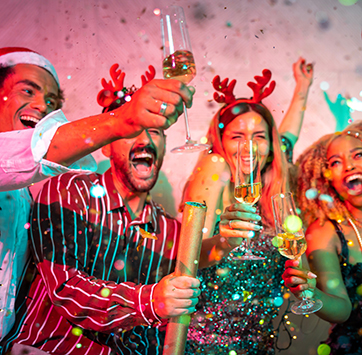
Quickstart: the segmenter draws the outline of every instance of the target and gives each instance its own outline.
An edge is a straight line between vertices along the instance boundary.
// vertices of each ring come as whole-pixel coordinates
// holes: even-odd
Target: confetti
[[[318,346],[317,350],[317,354],[320,355],[329,355],[331,353],[331,349],[329,345],[325,344],[322,344]]]
[[[315,188],[311,188],[307,190],[305,194],[307,199],[311,200],[315,199],[318,195],[318,190]]]
[[[295,233],[299,231],[302,227],[302,221],[300,217],[294,215],[290,215],[285,219],[284,224],[285,229],[290,233]]]
[[[103,288],[101,291],[101,296],[107,298],[110,294],[111,293],[110,289],[107,288]]]
[[[90,189],[90,193],[92,197],[96,198],[100,198],[105,196],[106,192],[105,188],[103,186],[99,185],[93,185]]]
[[[73,329],[72,327],[72,334],[75,336],[81,336],[83,334],[82,329],[78,327],[74,327]]]

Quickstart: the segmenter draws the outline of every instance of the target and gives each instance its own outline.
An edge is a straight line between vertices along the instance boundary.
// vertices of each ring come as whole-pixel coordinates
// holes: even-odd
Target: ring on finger
[[[160,115],[164,115],[166,111],[167,107],[167,103],[163,102],[162,101],[159,112]]]
[[[228,223],[230,229],[233,230],[233,228],[231,224],[232,221],[230,219]]]

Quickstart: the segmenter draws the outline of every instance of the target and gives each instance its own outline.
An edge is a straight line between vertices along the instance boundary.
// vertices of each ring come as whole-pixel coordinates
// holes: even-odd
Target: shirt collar
[[[106,195],[107,211],[110,211],[118,209],[125,209],[126,207],[124,202],[121,196],[118,192],[114,183],[113,179],[113,175],[111,169],[108,169],[100,178],[100,184],[104,187],[106,191]],[[146,202],[143,210],[139,217],[138,217],[129,224],[146,224],[150,222],[154,230],[157,230],[157,216],[160,215],[167,216],[164,208],[153,201],[149,192],[146,198]]]

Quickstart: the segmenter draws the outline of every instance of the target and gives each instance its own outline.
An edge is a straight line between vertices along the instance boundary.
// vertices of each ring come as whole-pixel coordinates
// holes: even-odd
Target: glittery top
[[[284,270],[285,258],[281,256],[277,250],[272,244],[270,235],[263,234],[252,239],[251,244],[252,251],[255,255],[266,256],[266,260],[258,261],[233,261],[229,254],[220,264],[213,267],[204,269],[199,271],[202,292],[197,310],[192,319],[189,329],[187,346],[185,354],[228,354],[233,350],[238,354],[274,354],[274,342],[275,338],[272,321],[277,315],[279,308],[283,301],[281,288],[283,282],[281,276]]]
[[[353,265],[348,262],[349,256],[348,245],[343,233],[335,221],[331,221],[334,225],[342,245],[342,249],[340,257],[340,264],[342,276],[349,297],[352,304],[352,309],[351,314],[348,320],[341,324],[336,324],[332,325],[329,336],[326,342],[332,349],[331,353],[344,355],[345,354],[362,354],[362,294],[361,290],[362,280],[362,263],[358,263]]]

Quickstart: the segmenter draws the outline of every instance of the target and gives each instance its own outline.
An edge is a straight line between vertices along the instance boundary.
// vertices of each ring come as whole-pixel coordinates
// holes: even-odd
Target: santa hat
[[[6,47],[4,48],[0,48],[0,65],[4,67],[10,67],[19,64],[30,64],[38,66],[47,70],[54,78],[59,86],[59,81],[58,76],[53,66],[46,58],[35,52],[29,49],[20,47]]]

